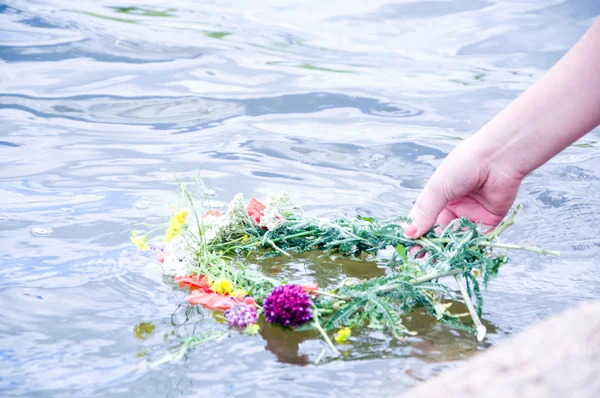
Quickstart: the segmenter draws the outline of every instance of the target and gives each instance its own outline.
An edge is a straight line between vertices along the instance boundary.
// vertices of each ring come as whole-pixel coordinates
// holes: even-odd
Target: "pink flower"
[[[218,218],[218,217],[222,216],[222,213],[215,209],[209,209],[202,218],[206,218],[208,216],[213,216]]]
[[[247,212],[250,217],[258,224],[260,224],[261,218],[263,217],[266,206],[260,202],[255,198],[252,198],[250,202],[247,207]]]

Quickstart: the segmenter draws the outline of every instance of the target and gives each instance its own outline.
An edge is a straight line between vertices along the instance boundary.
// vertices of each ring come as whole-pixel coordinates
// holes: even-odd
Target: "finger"
[[[437,223],[447,226],[452,221],[457,218],[464,217],[471,221],[480,225],[484,233],[489,233],[496,227],[498,218],[495,216],[490,216],[486,210],[484,211],[477,210],[472,204],[463,205],[451,202],[450,202],[439,217]]]
[[[410,248],[408,253],[411,258],[415,258],[415,255],[423,248],[421,247],[423,246],[417,245]],[[416,258],[422,258],[425,254],[426,253],[422,253]]]
[[[441,186],[432,178],[426,185],[408,216],[413,221],[404,234],[413,239],[420,237],[430,229],[435,223],[438,217],[448,202]]]
[[[464,217],[473,222],[480,223],[487,226],[497,226],[502,220],[503,216],[500,216],[490,211],[479,201],[473,198],[465,197],[458,201],[449,203],[447,207],[450,210],[459,217]]]
[[[447,207],[442,210],[435,223],[441,225],[443,229],[444,228],[452,221],[458,217],[454,212]],[[436,233],[441,233],[441,228],[437,228],[439,229],[436,229]]]
[[[479,224],[483,232],[487,234],[493,231],[499,224],[503,218],[502,216],[495,214],[488,210],[478,201],[472,198],[467,198],[456,203],[449,203],[448,208],[459,217],[464,217],[475,223]]]

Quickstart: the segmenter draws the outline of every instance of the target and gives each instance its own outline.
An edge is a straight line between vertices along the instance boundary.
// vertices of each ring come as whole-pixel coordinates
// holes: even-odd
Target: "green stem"
[[[292,239],[300,237],[304,237],[312,235],[316,235],[314,234],[321,231],[315,230],[310,230],[312,231],[307,231],[294,234],[283,237],[278,238],[271,240],[274,242],[279,242],[277,241]]]
[[[315,366],[316,364],[317,366],[322,359],[325,353],[326,349],[327,348],[323,348],[321,352],[317,358],[315,362]]]
[[[410,283],[414,285],[423,283],[428,282],[435,279],[438,279],[449,276],[454,276],[460,274],[461,274],[466,271],[459,269],[454,269],[454,270],[443,272],[434,272],[414,279],[409,282]]]
[[[345,243],[357,241],[357,239],[355,238],[349,238],[341,240],[331,242],[324,245],[324,248],[327,248]]]
[[[459,269],[455,269],[450,271],[444,272],[435,272],[419,277],[413,279],[408,281],[409,284],[415,285],[431,281],[432,280],[450,276],[453,276],[461,274],[466,271]],[[398,288],[402,287],[402,284],[393,284],[378,288],[378,292],[385,293],[392,291]]]
[[[217,244],[211,244],[212,249],[213,248],[216,248],[224,246],[229,246],[234,243],[242,240],[246,237],[244,236],[242,236],[242,237],[225,242]]]
[[[455,275],[455,279],[457,283],[468,309],[472,319],[476,326],[477,334],[477,339],[480,343],[485,336],[486,332],[486,328],[482,323],[473,305],[463,282],[459,275]]]
[[[292,239],[296,238],[309,236],[314,235],[320,231],[310,230],[312,231],[307,231],[290,235],[284,237],[276,238],[269,241],[275,243],[284,240]],[[255,241],[248,244],[243,245],[236,247],[242,250],[256,246],[257,242]],[[221,246],[230,244],[230,242],[226,242],[215,246]],[[258,243],[263,244],[259,240]],[[260,239],[255,237],[256,240]],[[233,242],[235,241],[230,241]]]
[[[332,350],[336,355],[340,355],[340,353],[337,349],[333,344],[326,332],[322,327],[319,322],[318,317],[319,319],[319,313],[317,309],[313,307],[314,319],[314,325],[316,329],[320,332],[326,342],[330,347]]]
[[[273,240],[267,238],[266,241],[272,248],[281,254],[282,254],[288,257],[291,257],[291,255],[280,248],[275,244]]]
[[[543,255],[549,255],[560,256],[559,252],[547,249],[543,249],[534,247],[529,247],[520,245],[512,244],[500,243],[483,241],[478,243],[479,245],[488,247],[508,249],[528,251]]]
[[[488,234],[488,238],[491,240],[495,239],[509,227],[513,225],[516,217],[521,211],[522,209],[522,205],[518,205],[511,215],[496,228],[491,232]]]
[[[481,241],[476,244],[480,246],[497,248],[519,250],[533,252],[539,254],[560,256],[560,253],[556,251],[534,247],[531,247],[520,245],[493,242],[487,241]],[[413,241],[424,247],[438,247],[433,243],[437,242],[442,243],[451,243],[450,239],[442,238],[420,238]]]

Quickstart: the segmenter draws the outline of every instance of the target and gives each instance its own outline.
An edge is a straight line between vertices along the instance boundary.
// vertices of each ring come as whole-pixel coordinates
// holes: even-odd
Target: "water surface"
[[[343,359],[312,366],[323,346],[314,334],[288,334],[266,327],[260,337],[234,336],[222,342],[200,346],[178,363],[154,367],[150,365],[176,345],[177,337],[217,326],[216,320],[199,312],[186,321],[180,306],[186,293],[165,282],[149,254],[141,254],[127,242],[135,222],[164,222],[176,197],[177,180],[193,180],[199,171],[214,205],[225,203],[237,193],[260,198],[287,189],[311,214],[329,216],[341,211],[386,217],[406,214],[433,170],[454,146],[484,124],[553,65],[600,14],[600,4],[596,0],[464,1],[313,1],[211,2],[154,0],[142,2],[26,0],[0,2],[0,390],[3,396],[257,396],[364,396],[397,394],[489,347],[543,317],[600,295],[600,166],[599,131],[593,132],[525,180],[518,201],[526,208],[505,239],[562,251],[560,259],[515,252],[485,295],[485,320],[491,332],[481,345],[472,336],[437,324],[417,313],[406,322],[421,334],[403,343],[367,329],[359,332]],[[302,281],[336,282],[347,275],[366,278],[385,272],[374,265],[348,261],[324,262],[307,255],[288,263],[273,259],[262,270]]]

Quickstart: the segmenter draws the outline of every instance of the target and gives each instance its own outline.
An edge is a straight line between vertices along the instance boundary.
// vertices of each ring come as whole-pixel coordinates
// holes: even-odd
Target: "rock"
[[[401,398],[430,397],[469,398],[475,397],[498,398],[542,398],[596,398],[600,396],[600,300],[584,304],[554,316],[531,327],[493,348],[474,357],[461,365],[417,386],[405,394]]]

